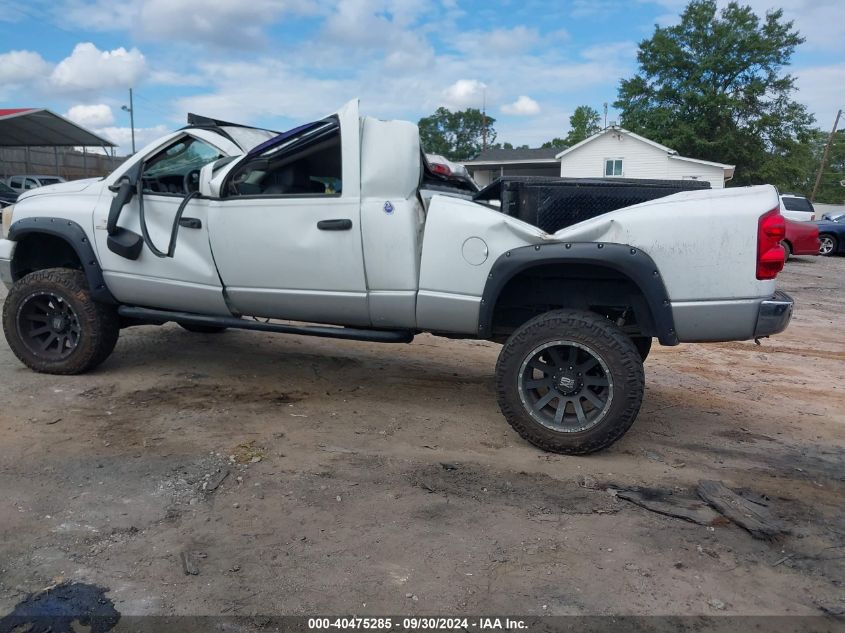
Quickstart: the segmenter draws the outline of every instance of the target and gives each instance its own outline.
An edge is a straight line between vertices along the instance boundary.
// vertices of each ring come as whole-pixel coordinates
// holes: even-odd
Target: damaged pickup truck
[[[775,289],[775,277],[784,264],[784,225],[777,191],[771,186],[683,192],[605,213],[550,233],[505,213],[502,207],[473,200],[475,185],[426,160],[415,124],[361,117],[354,100],[335,114],[281,134],[192,116],[188,126],[149,144],[106,178],[64,183],[27,192],[2,214],[6,238],[0,241],[0,275],[9,289],[2,314],[7,343],[22,362],[39,373],[76,374],[95,368],[111,354],[123,326],[175,322],[192,332],[214,333],[236,328],[388,343],[409,343],[417,333],[489,340],[503,344],[494,372],[498,403],[506,419],[523,438],[548,451],[580,455],[608,447],[628,430],[639,412],[644,390],[643,362],[655,337],[662,344],[753,339],[782,331],[791,319],[793,300]]]

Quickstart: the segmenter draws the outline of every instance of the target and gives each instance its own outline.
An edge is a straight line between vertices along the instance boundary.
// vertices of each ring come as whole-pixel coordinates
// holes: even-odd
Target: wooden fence
[[[108,174],[124,161],[127,157],[119,157],[60,147],[17,147],[13,148],[0,148],[0,178],[23,174],[58,175],[68,180],[103,176]]]

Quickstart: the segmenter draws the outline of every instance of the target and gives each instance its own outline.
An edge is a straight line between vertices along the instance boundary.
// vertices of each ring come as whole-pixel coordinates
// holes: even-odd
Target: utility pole
[[[132,151],[133,156],[136,152],[135,139],[134,116],[133,89],[129,88],[129,106],[124,105],[120,108],[124,111],[128,112],[130,116],[131,135]]]
[[[608,107],[608,103],[604,101],[603,105],[604,115],[604,129],[607,129],[607,123]]]
[[[482,151],[485,151],[487,148],[487,139],[488,133],[487,129],[486,106],[486,88],[483,91],[482,118]]]
[[[810,203],[815,202],[815,198],[820,184],[823,172],[829,153],[830,148],[836,132],[840,118],[842,114],[841,108],[837,113],[835,121],[827,142],[824,151],[810,199]]]

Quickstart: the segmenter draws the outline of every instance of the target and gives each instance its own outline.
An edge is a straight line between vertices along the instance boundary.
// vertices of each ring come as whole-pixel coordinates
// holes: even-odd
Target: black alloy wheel
[[[608,412],[613,398],[613,382],[606,363],[597,352],[579,343],[566,340],[555,340],[540,345],[527,356],[520,369],[520,398],[531,416],[542,425],[559,432],[578,432],[585,431],[599,423]]]
[[[54,292],[35,291],[20,304],[17,314],[17,327],[24,345],[32,355],[53,361],[64,359],[71,355],[79,342],[81,330],[78,316],[68,301]]]

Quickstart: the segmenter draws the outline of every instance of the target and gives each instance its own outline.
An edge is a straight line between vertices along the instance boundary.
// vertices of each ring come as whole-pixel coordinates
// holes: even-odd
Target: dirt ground
[[[0,340],[0,617],[30,594],[62,581],[98,585],[123,615],[382,614],[832,614],[845,612],[845,258],[798,258],[788,264],[779,284],[798,301],[794,321],[785,333],[758,346],[752,342],[655,348],[646,364],[647,391],[638,422],[612,449],[586,458],[548,455],[523,442],[501,417],[494,399],[493,371],[498,345],[421,336],[406,347],[234,331],[216,335],[191,334],[173,325],[125,330],[112,357],[93,374],[70,377],[41,376],[24,368]],[[697,483],[708,478],[761,495],[791,532],[769,543],[726,521],[707,527],[652,512],[616,497],[617,488],[647,487],[659,498],[694,497]]]

